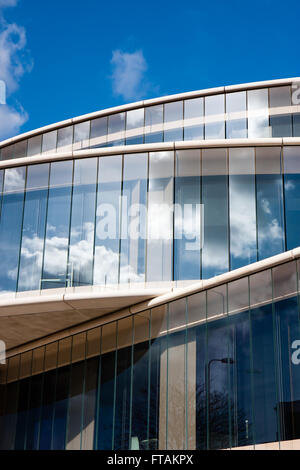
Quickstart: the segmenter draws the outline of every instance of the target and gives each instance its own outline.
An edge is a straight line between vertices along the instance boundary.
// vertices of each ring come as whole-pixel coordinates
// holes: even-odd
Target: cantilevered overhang
[[[7,349],[11,349],[35,340],[52,335],[60,331],[69,329],[97,318],[125,309],[129,309],[136,304],[152,299],[168,292],[169,288],[154,288],[118,290],[114,289],[105,291],[91,288],[83,293],[81,288],[66,288],[15,294],[11,296],[7,294],[0,296],[0,339],[5,342]]]
[[[183,281],[179,283],[161,283],[160,288],[156,286],[138,289],[97,291],[98,286],[90,287],[90,291],[83,292],[82,288],[53,289],[53,292],[45,291],[36,291],[32,293],[21,293],[9,298],[0,295],[0,325],[1,339],[6,342],[8,357],[34,348],[96,327],[102,324],[131,315],[139,314],[143,315],[146,311],[165,304],[242,278],[296,260],[300,260],[300,247],[206,280],[194,281]],[[299,295],[296,291],[292,295]]]

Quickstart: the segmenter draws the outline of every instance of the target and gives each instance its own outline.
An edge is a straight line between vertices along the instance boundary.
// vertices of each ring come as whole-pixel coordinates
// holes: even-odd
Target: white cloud
[[[28,119],[28,114],[22,109],[24,108],[18,109],[14,109],[16,108],[6,105],[0,105],[0,141],[10,137],[11,136],[18,134],[21,127]]]
[[[18,0],[0,0],[0,7],[5,7],[16,6]]]
[[[26,32],[24,28],[14,23],[9,23],[4,19],[3,10],[6,7],[13,7],[17,5],[17,0],[0,0],[0,80],[4,81],[6,88],[7,97],[11,96],[19,87],[20,80],[24,74],[32,69],[32,62],[26,49]],[[0,107],[0,140],[2,140],[16,134],[20,131],[20,127],[27,121],[28,115],[20,105],[2,104]]]
[[[148,67],[142,51],[141,50],[131,53],[115,50],[113,52],[111,61],[113,72],[111,77],[112,81],[113,92],[117,95],[121,96],[126,100],[143,98],[149,88],[149,84],[145,79],[145,73]]]

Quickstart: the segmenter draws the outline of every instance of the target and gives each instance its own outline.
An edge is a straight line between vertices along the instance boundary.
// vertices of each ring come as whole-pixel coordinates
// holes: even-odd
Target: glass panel
[[[74,125],[74,135],[73,148],[74,150],[88,147],[89,145],[90,124],[90,121],[85,121]]]
[[[89,359],[86,363],[85,373],[84,390],[83,414],[82,418],[81,447],[82,450],[92,450],[94,441],[95,421],[95,413],[97,388],[97,384],[99,365],[99,358],[92,358],[94,359]]]
[[[232,139],[233,138],[247,138],[247,134],[246,103],[246,91],[240,92],[230,93],[226,94],[226,111],[227,115],[226,130],[226,138]]]
[[[183,129],[181,128],[177,129],[173,129],[165,130],[164,133],[164,142],[168,142],[179,141],[183,140]]]
[[[204,99],[200,97],[200,98],[189,99],[184,101],[184,140],[189,140],[204,139],[204,127],[203,123],[204,105]]]
[[[122,156],[115,156],[105,157],[99,159],[98,177],[98,193],[97,198],[96,221],[95,255],[94,266],[94,284],[115,284],[119,282],[119,255],[120,233],[120,221],[121,203],[120,199],[121,193],[122,165]]]
[[[3,411],[5,414],[1,418],[0,425],[2,434],[1,439],[0,446],[1,450],[13,450],[15,443],[16,430],[18,415],[18,410],[19,386],[19,382],[13,382],[6,385],[4,392],[4,401],[3,406],[5,407]]]
[[[157,106],[145,107],[145,143],[158,142],[162,142],[163,138],[162,126],[163,120],[163,105],[155,105]]]
[[[174,152],[157,152],[155,153],[150,153],[149,170],[148,216],[147,255],[147,281],[172,281],[172,266],[173,224],[173,213],[172,209],[173,197]]]
[[[200,172],[201,163],[199,150],[176,151],[175,205],[174,232],[174,280],[193,279],[200,279],[200,251],[202,247],[203,214],[201,205]]]
[[[113,422],[115,398],[115,385],[116,355],[116,345],[117,338],[116,322],[102,326],[102,353],[100,367],[100,389],[98,392],[99,396],[97,416],[96,448],[100,450],[109,450],[113,448]]]
[[[228,327],[228,320],[226,317],[226,286],[220,286],[207,291],[207,311],[208,319],[212,320],[221,317],[218,321],[209,321],[207,325],[207,343],[205,385],[207,397],[207,449],[226,448],[230,447],[231,400],[232,394],[231,376],[233,367],[232,346],[231,338]]]
[[[56,342],[46,346],[45,359],[45,369],[54,368],[53,370],[44,374],[43,385],[42,406],[40,418],[40,426],[39,449],[44,450],[52,449],[53,429],[53,424],[55,405],[55,394],[57,374],[55,367],[57,367],[58,351],[58,344]]]
[[[272,87],[269,89],[270,97],[270,108],[276,107],[280,107],[291,106],[291,90],[290,86],[282,86],[278,87]]]
[[[121,240],[120,277],[120,282],[140,282],[145,280],[146,234],[146,215],[147,193],[147,178],[148,154],[134,154],[132,155],[124,155],[123,183],[122,200],[122,217]]]
[[[129,448],[129,435],[130,411],[132,400],[131,395],[132,391],[131,387],[132,365],[132,355],[133,351],[132,347],[133,333],[133,320],[131,316],[122,320],[118,321],[118,348],[120,348],[117,355],[117,366],[116,389],[115,411],[114,416],[114,449],[124,450]]]
[[[177,102],[172,102],[164,104],[164,122],[166,123],[176,121],[181,121],[183,118],[183,102],[181,101],[175,101]]]
[[[43,372],[44,364],[44,360],[45,350],[44,346],[43,346],[33,350],[32,367],[32,374],[37,374]]]
[[[143,143],[144,121],[144,108],[140,108],[126,112],[126,145],[130,145],[141,144]]]
[[[296,146],[294,147],[284,147],[283,151],[284,163],[284,182],[285,204],[287,250],[295,248],[300,245],[300,236],[299,232],[300,218],[300,147]]]
[[[272,304],[267,304],[251,310],[251,317],[252,343],[253,356],[252,371],[254,399],[253,398],[254,408],[255,438],[255,443],[273,442],[278,440],[279,436],[277,412],[278,404],[277,385],[274,353],[275,349],[274,338],[274,322],[272,312]]]
[[[131,427],[129,449],[149,449],[151,443],[149,438],[150,402],[151,397],[149,392],[151,367],[151,359],[149,339],[150,337],[150,319],[149,312],[143,312],[143,315],[134,315],[134,341],[132,375],[132,406]]]
[[[112,145],[124,145],[125,118],[126,114],[127,113],[117,113],[119,114],[115,114],[108,117],[108,134],[107,141],[110,142],[116,142]],[[113,134],[115,135],[110,135]]]
[[[30,379],[20,380],[19,387],[19,395],[18,404],[17,419],[15,440],[15,444],[14,448],[17,450],[24,450],[25,446],[26,426],[27,417],[28,413],[28,408],[30,393]]]
[[[150,378],[150,389],[149,387],[150,399],[149,428],[149,449],[166,449],[167,439],[167,380],[168,376],[167,367],[167,337],[168,313],[167,305],[162,305],[151,310],[151,338],[152,336],[150,355],[151,353]]]
[[[29,166],[27,172],[27,176],[22,234],[18,283],[18,290],[22,291],[40,289],[40,284],[42,269],[46,216],[48,190],[49,164],[35,165]]]
[[[229,352],[227,360],[223,358],[220,364],[227,368],[227,373],[229,385],[229,422],[231,438],[230,443],[232,447],[248,446],[254,443],[253,400],[251,373],[251,340],[250,335],[251,331],[248,311],[231,316],[229,322],[229,339],[228,350]],[[243,305],[246,301],[240,297],[239,289],[236,289],[234,294],[231,290],[231,303],[237,307],[241,300]],[[237,294],[236,302],[234,299],[235,293]]]
[[[283,86],[279,87],[272,87],[269,89],[270,97],[270,108],[282,108],[280,109],[270,109],[270,125],[272,129],[272,137],[288,137],[292,136],[292,115],[288,114],[290,110],[287,108],[291,106],[291,90],[290,86]]]
[[[51,163],[50,174],[50,183],[48,201],[47,219],[45,245],[43,273],[41,283],[43,288],[65,287],[67,283],[67,263],[70,217],[72,180],[73,161],[58,162]]]
[[[167,344],[168,347],[167,354],[167,449],[173,450],[178,449],[185,449],[187,440],[186,415],[187,411],[186,407],[187,403],[187,398],[186,394],[187,390],[187,360],[186,330],[186,299],[181,299],[174,302],[169,303],[168,329]],[[189,359],[193,361],[191,350],[189,350]],[[188,405],[194,407],[193,402],[191,401]]]
[[[95,219],[96,197],[97,158],[75,160],[74,167],[72,204],[70,241],[68,271],[68,279],[70,285],[79,286],[91,285],[93,282],[93,261],[94,239]]]
[[[69,366],[65,367],[60,367],[57,371],[57,376],[55,388],[54,418],[53,421],[53,430],[52,449],[57,450],[64,450],[66,446],[67,413],[68,409],[70,377],[70,367]]]
[[[300,135],[300,114],[294,114],[293,117],[293,136],[295,137],[299,137]],[[2,157],[2,152],[1,154],[1,159]]]
[[[57,145],[57,150],[60,152],[67,152],[72,150],[73,134],[73,126],[69,126],[59,129],[58,128]]]
[[[233,314],[238,313],[243,310],[248,309],[249,305],[249,296],[248,277],[247,277],[228,283],[228,313]]]
[[[226,149],[207,149],[202,151],[202,207],[204,214],[204,234],[202,254],[202,278],[206,279],[222,273],[228,271],[229,265],[228,245],[229,241],[228,226],[228,176],[227,153]]]
[[[144,108],[139,108],[141,109],[130,110],[132,111],[127,111],[126,120],[126,130],[134,129],[139,128],[143,128],[144,124]]]
[[[214,95],[205,97],[205,139],[225,139],[225,105],[224,94]]]
[[[57,140],[57,132],[56,130],[51,132],[45,133],[43,134],[42,145],[42,153],[54,153],[56,152]]]
[[[211,320],[221,316],[227,315],[227,300],[226,285],[223,285],[207,290],[207,320]]]
[[[72,337],[68,337],[59,341],[58,350],[58,366],[61,366],[66,365],[71,363]]]
[[[23,378],[27,377],[31,375],[32,363],[32,351],[28,351],[21,354],[20,373],[19,377],[22,378]]]
[[[8,145],[10,146],[3,147],[1,150],[1,159],[2,161],[14,158],[14,145]]]
[[[272,289],[271,270],[264,270],[266,271],[259,272],[249,277],[250,281],[250,305],[251,307],[266,303],[270,303],[272,300]]]
[[[22,222],[24,199],[25,173],[25,167],[5,169],[5,174],[3,192],[0,231],[0,255],[4,268],[0,273],[0,292],[3,293],[12,291],[16,291],[19,258],[21,237]]]
[[[273,299],[280,300],[287,297],[295,296],[297,291],[296,268],[296,262],[292,262],[283,264],[273,268],[272,270],[273,284]]]
[[[91,357],[100,355],[101,351],[101,327],[98,327],[88,331],[87,334],[87,346],[86,357]]]
[[[258,90],[251,90],[247,92],[248,102],[248,137],[250,138],[271,137],[269,123],[268,95],[268,89],[262,89]]]
[[[183,121],[183,102],[181,101],[176,102],[166,103],[164,106],[164,123],[165,121],[164,130],[164,142],[168,141],[183,140],[182,126],[183,124],[182,119]]]
[[[192,295],[187,298],[188,304],[187,309],[188,307],[188,326],[191,327],[195,326],[199,323],[204,323],[206,320],[206,292],[204,291],[196,294]]]
[[[256,148],[256,188],[257,220],[258,242],[258,259],[263,259],[285,251],[285,246],[284,220],[283,197],[283,186],[281,172],[281,148]]]
[[[27,156],[27,140],[23,140],[14,144],[14,158],[23,158]]]
[[[40,423],[40,418],[42,398],[42,374],[39,375],[31,377],[30,384],[30,397],[28,405],[28,410],[26,424],[25,442],[25,446],[26,450],[38,450],[39,431]]]
[[[80,450],[81,446],[81,425],[82,419],[83,397],[84,369],[84,362],[78,362],[80,363],[72,364],[71,370],[70,387],[69,393],[68,416],[68,422],[67,426],[68,431],[67,436],[66,449],[73,450]]]
[[[255,174],[254,149],[248,148],[233,148],[229,150],[229,179],[230,233],[230,249],[231,269],[236,269],[247,264],[257,261],[256,230],[256,214],[255,191]]]
[[[42,135],[39,135],[28,139],[27,156],[32,156],[37,155],[41,153]]]
[[[72,363],[73,363],[84,360],[85,359],[86,349],[86,332],[82,332],[73,336],[72,341]]]
[[[107,135],[107,130],[108,118],[106,117],[102,117],[100,118],[91,120],[91,125],[90,146],[93,147],[101,147],[106,145]]]

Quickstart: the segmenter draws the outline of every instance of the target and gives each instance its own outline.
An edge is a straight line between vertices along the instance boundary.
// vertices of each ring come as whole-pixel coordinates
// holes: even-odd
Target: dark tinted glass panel
[[[55,406],[54,411],[53,432],[53,436],[52,449],[57,450],[61,450],[65,449],[66,443],[67,416],[68,406],[69,391],[70,381],[70,367],[69,366],[58,369],[57,373],[57,377],[55,393]]]
[[[51,449],[52,445],[53,420],[54,414],[55,386],[56,388],[56,370],[54,370],[49,372],[44,375],[43,384],[42,406],[41,415],[39,443],[39,449],[43,450],[47,450]]]
[[[271,304],[251,310],[251,317],[252,340],[253,354],[253,366],[252,370],[254,399],[254,417],[255,443],[272,442],[277,441],[279,437],[278,422],[278,409],[277,382],[275,370],[274,345],[274,338],[272,308]]]
[[[294,114],[293,117],[293,137],[299,137],[300,135],[300,114]]]
[[[30,383],[30,396],[29,403],[27,420],[27,424],[26,441],[25,446],[27,450],[34,450],[38,449],[38,445],[40,425],[41,404],[42,392],[42,375],[32,376]]]
[[[113,448],[113,418],[114,408],[115,370],[115,359],[116,353],[112,352],[103,355],[101,358],[101,377],[100,392],[98,414],[97,416],[98,420],[98,439],[96,443],[98,450],[108,450]]]

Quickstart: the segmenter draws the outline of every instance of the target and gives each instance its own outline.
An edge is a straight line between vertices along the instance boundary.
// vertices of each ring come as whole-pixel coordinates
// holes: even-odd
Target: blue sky
[[[300,6],[299,1],[255,0],[213,0],[209,2],[172,0],[144,2],[139,1],[63,0],[0,0],[0,78],[7,83],[7,105],[0,105],[0,139],[58,121],[97,110],[141,99],[187,91],[239,83],[296,76],[300,76],[299,45],[299,22]]]

